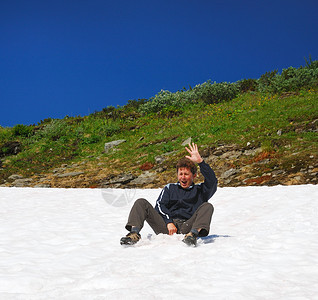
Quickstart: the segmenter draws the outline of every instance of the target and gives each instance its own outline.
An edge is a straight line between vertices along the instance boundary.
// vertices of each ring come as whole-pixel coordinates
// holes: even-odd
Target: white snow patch
[[[77,299],[257,299],[318,299],[318,187],[313,185],[294,186],[220,188],[210,201],[215,208],[209,237],[199,239],[197,248],[187,247],[182,241],[182,235],[169,236],[160,234],[156,236],[148,225],[143,228],[141,241],[133,247],[121,247],[118,240],[127,233],[124,228],[133,200],[143,196],[155,205],[160,189],[130,190],[130,196],[123,198],[124,190],[73,189],[0,188],[0,299]],[[113,198],[125,201],[114,203]]]

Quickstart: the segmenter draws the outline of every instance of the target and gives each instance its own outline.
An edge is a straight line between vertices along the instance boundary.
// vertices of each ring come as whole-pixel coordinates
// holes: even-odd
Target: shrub
[[[104,126],[100,128],[99,133],[100,134],[103,136],[105,136],[109,137],[121,131],[121,127],[120,126],[116,124],[110,123],[111,124],[104,125]]]
[[[183,108],[186,104],[195,103],[202,101],[207,104],[218,103],[225,100],[230,100],[236,97],[239,92],[238,87],[236,83],[228,83],[224,82],[220,83],[213,83],[212,84],[210,80],[202,84],[196,85],[195,87],[188,90],[182,90],[175,93],[168,91],[161,90],[156,96],[152,98],[147,102],[140,106],[139,111],[142,113],[153,113],[158,112],[162,110],[166,107],[172,107],[176,110]]]
[[[64,120],[63,120],[56,119],[51,121],[51,122],[44,126],[42,130],[38,131],[35,138],[46,138],[55,141],[68,134],[70,128],[66,121]]]
[[[306,67],[310,69],[318,69],[318,60],[314,61],[312,59],[310,54],[309,59],[308,61],[305,57],[306,65]]]
[[[244,79],[237,82],[238,88],[241,93],[244,93],[250,91],[255,91],[257,88],[257,80],[253,79]]]
[[[225,82],[219,83],[213,83],[212,85],[211,81],[208,81],[204,83],[193,88],[193,90],[192,90],[195,94],[197,99],[203,100],[206,104],[209,104],[218,103],[222,101],[227,101],[235,98],[239,92],[239,91],[238,87],[236,83],[229,83]]]
[[[172,92],[168,91],[161,90],[161,91],[147,102],[142,105],[141,105],[139,109],[141,113],[152,113],[161,111],[164,107],[169,106],[177,108],[181,108],[185,104],[189,102],[189,98],[185,96],[185,92],[179,91],[175,93],[170,93]]]
[[[10,140],[13,135],[12,132],[12,128],[4,128],[0,126],[0,143],[5,141]]]
[[[310,88],[318,85],[318,61],[311,61],[310,64],[307,61],[307,66],[298,68],[290,67],[286,69],[283,69],[281,74],[277,74],[277,70],[270,72],[268,72],[261,76],[259,80],[259,85],[258,87],[261,92],[279,93],[283,92],[298,91],[303,88]]]
[[[148,103],[148,100],[144,98],[136,100],[128,100],[128,103],[122,108],[126,109],[130,109],[132,108],[136,110],[142,105],[146,103],[147,101]]]
[[[258,88],[260,92],[265,92],[269,90],[273,84],[273,79],[276,75],[278,72],[278,70],[273,70],[275,71],[266,72],[265,74],[261,75],[260,79],[258,81]]]
[[[302,88],[311,87],[316,84],[317,84],[318,80],[318,69],[301,68],[297,69],[291,67],[287,69],[283,69],[282,73],[274,78],[273,83],[273,92],[277,93],[284,92],[293,91],[297,91]]]
[[[20,124],[13,126],[13,135],[16,136],[29,137],[33,132],[33,127]]]
[[[83,144],[87,145],[97,143],[101,140],[101,137],[96,135],[94,135],[87,137],[83,138],[82,143]]]

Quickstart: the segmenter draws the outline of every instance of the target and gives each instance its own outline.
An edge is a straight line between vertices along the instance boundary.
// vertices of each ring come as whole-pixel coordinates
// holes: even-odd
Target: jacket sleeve
[[[171,223],[174,221],[170,218],[171,213],[167,205],[169,203],[170,197],[170,193],[169,188],[170,184],[169,184],[165,186],[161,192],[156,202],[156,204],[155,208],[158,212],[163,218],[166,224]]]
[[[203,160],[199,165],[201,174],[204,176],[204,182],[202,185],[203,190],[204,200],[207,201],[213,196],[217,189],[217,182],[218,182],[215,174],[211,167],[205,162]]]

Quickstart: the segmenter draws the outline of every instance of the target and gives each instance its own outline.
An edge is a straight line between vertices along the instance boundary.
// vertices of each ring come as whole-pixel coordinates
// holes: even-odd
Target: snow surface
[[[175,299],[318,299],[318,185],[293,186],[220,188],[210,201],[215,208],[209,236],[198,241],[198,248],[189,247],[182,243],[182,235],[155,235],[147,224],[142,231],[142,240],[133,247],[124,247],[119,244],[119,239],[127,233],[124,228],[133,200],[143,196],[154,204],[161,189],[131,190],[0,188],[0,299]]]

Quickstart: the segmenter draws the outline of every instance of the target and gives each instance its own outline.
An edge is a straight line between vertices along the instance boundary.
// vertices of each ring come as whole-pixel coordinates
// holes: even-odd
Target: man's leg
[[[190,232],[190,231],[199,236],[206,236],[209,234],[210,226],[211,221],[214,210],[214,208],[212,204],[208,202],[205,202],[199,207],[191,218],[185,222],[184,223],[181,227],[181,233],[186,234]]]
[[[132,231],[132,229],[139,233],[139,231],[144,227],[144,221],[146,221],[154,231],[157,234],[162,233],[167,234],[169,233],[166,225],[163,219],[160,215],[154,208],[146,199],[141,198],[136,200],[131,210],[129,215],[127,224],[125,227],[128,231]]]

